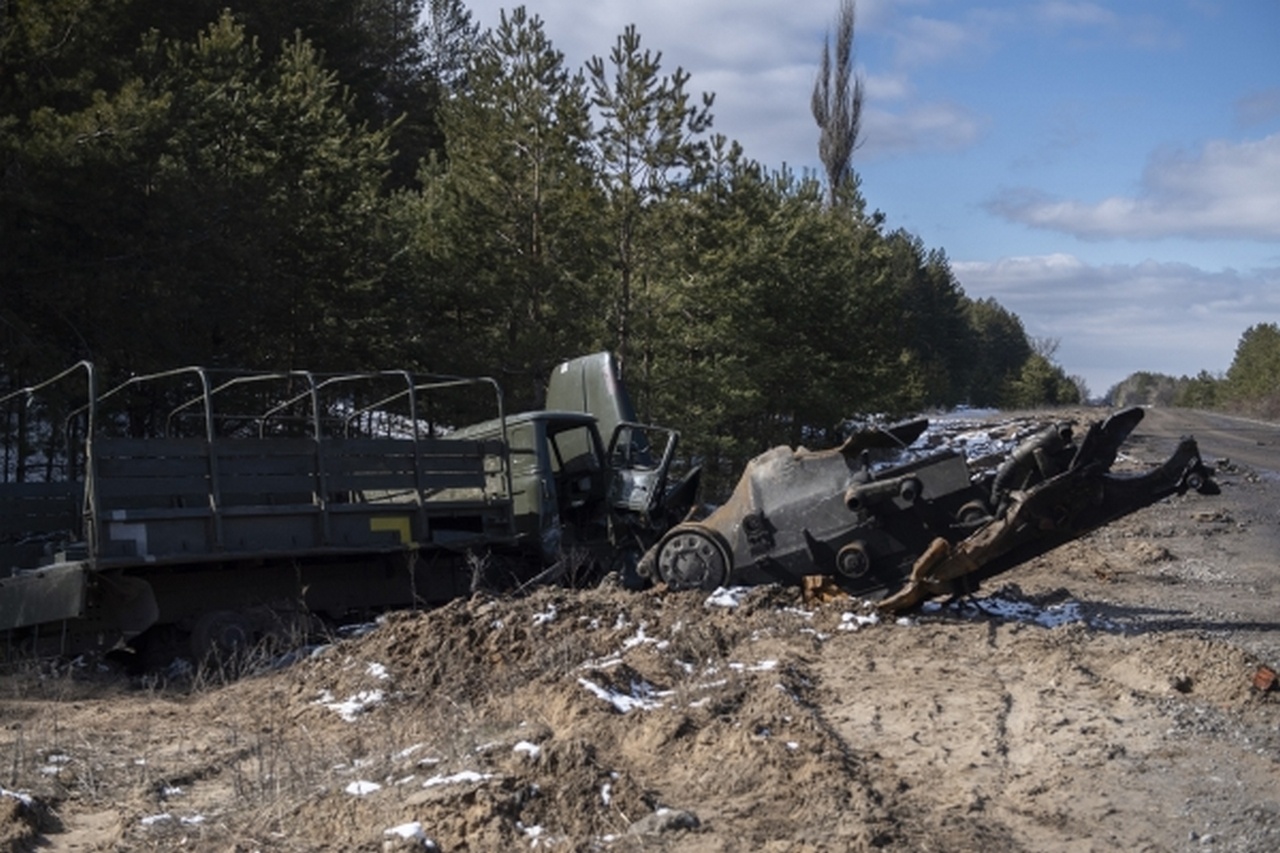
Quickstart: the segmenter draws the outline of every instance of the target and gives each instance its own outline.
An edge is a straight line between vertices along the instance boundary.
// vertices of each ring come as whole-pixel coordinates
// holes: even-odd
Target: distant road
[[[1192,435],[1197,441],[1203,458],[1210,466],[1218,458],[1227,458],[1255,469],[1280,473],[1280,425],[1208,412],[1174,408],[1148,408],[1143,420],[1134,431],[1134,437],[1149,436],[1162,446],[1167,442],[1170,449],[1181,436]]]

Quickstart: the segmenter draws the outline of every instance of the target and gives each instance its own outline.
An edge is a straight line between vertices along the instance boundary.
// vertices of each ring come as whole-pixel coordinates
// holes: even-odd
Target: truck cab
[[[549,565],[566,562],[576,569],[588,564],[602,571],[618,570],[630,578],[639,557],[669,525],[680,520],[692,504],[700,477],[696,469],[672,486],[670,474],[679,435],[674,429],[639,423],[611,353],[598,353],[562,363],[552,371],[547,392],[548,409],[517,414],[458,430],[450,435],[469,440],[500,440],[507,446],[510,460],[510,496],[517,539],[535,546],[542,560]]]

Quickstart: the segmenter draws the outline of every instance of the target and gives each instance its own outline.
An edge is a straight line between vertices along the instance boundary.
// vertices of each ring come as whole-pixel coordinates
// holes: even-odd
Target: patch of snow
[[[493,778],[493,774],[482,774],[475,771],[461,771],[451,775],[439,775],[431,777],[422,784],[424,788],[434,786],[486,781]]]
[[[17,800],[25,806],[30,807],[34,805],[34,800],[30,795],[10,790],[0,787],[0,797],[9,797]]]
[[[873,612],[868,615],[857,614],[850,612],[844,612],[841,617],[841,622],[837,630],[846,631],[855,631],[864,626],[879,624],[880,620],[879,615]]]
[[[1030,602],[1009,600],[993,596],[970,602],[971,606],[988,615],[1007,621],[1015,621],[1033,624],[1048,628],[1084,621],[1085,617],[1079,602],[1070,601],[1044,607],[1040,607]]]
[[[332,644],[319,644],[311,649],[309,653],[304,656],[304,659],[319,659],[323,657],[333,649]]]
[[[536,744],[526,741],[520,741],[512,747],[513,752],[524,753],[528,755],[530,759],[536,759],[541,751],[541,747]]]
[[[998,592],[989,596],[970,599],[945,605],[934,602],[926,602],[921,611],[930,614],[950,613],[965,618],[991,618],[1052,629],[1069,624],[1084,623],[1090,627],[1110,631],[1119,630],[1119,626],[1103,618],[1090,618],[1079,601],[1070,600],[1044,605],[1018,598],[1011,598]]]
[[[389,680],[391,677],[385,665],[378,663],[369,663],[366,670],[369,675],[378,680]]]
[[[396,836],[403,839],[410,839],[427,840],[421,823],[416,821],[403,824],[384,830],[384,835],[389,836]]]
[[[532,621],[535,626],[544,625],[555,621],[557,614],[557,609],[554,603],[550,603],[546,611],[534,615]]]
[[[382,703],[384,699],[384,693],[380,689],[371,691],[361,691],[341,702],[333,701],[333,695],[328,691],[323,691],[321,697],[313,704],[322,704],[327,708],[337,713],[345,720],[349,722],[355,721],[360,715],[370,708]]]
[[[731,609],[738,607],[752,591],[749,587],[738,586],[729,588],[721,587],[716,589],[704,602],[704,607],[722,607]]]
[[[437,843],[427,836],[421,823],[413,821],[384,830],[384,836],[395,837],[405,840],[416,840],[420,842],[424,850],[439,850]]]
[[[174,818],[168,812],[147,816],[140,818],[140,823],[144,826],[152,826],[158,823],[170,821]]]
[[[638,626],[635,634],[623,641],[623,647],[624,651],[635,647],[639,645],[657,643],[657,640],[646,635],[645,630],[647,623],[642,620]]]
[[[378,623],[374,622],[367,622],[344,625],[337,628],[338,635],[345,638],[358,638],[370,633],[378,627]]]
[[[419,743],[405,748],[396,753],[392,756],[393,760],[405,759],[411,756],[416,752],[425,746],[425,744]]]
[[[661,707],[661,703],[650,697],[654,695],[652,687],[643,682],[632,682],[630,695],[606,689],[585,678],[579,678],[578,683],[597,697],[613,705],[615,709],[624,714],[634,710],[651,710]]]
[[[612,657],[596,660],[588,660],[579,666],[580,669],[607,669],[621,664],[623,660],[621,656],[612,656]]]
[[[205,816],[199,814],[180,818],[180,823],[184,825],[193,826],[199,825],[204,823],[206,819]]]
[[[601,788],[601,798],[603,805],[607,806],[610,805],[612,797],[612,782],[604,782]]]
[[[348,794],[354,796],[365,796],[381,790],[382,786],[375,782],[362,780],[358,780],[347,785],[344,790]]]

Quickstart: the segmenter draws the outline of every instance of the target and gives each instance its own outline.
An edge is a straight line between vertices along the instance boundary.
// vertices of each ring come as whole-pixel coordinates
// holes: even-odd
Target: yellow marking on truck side
[[[369,520],[371,532],[393,531],[397,533],[401,544],[406,545],[413,545],[412,539],[411,518],[407,516],[397,516],[393,517],[376,517]]]

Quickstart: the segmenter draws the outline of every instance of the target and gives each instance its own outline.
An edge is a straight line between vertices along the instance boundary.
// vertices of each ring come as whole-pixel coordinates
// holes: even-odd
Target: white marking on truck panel
[[[145,523],[126,523],[114,521],[109,524],[109,539],[117,541],[133,541],[135,548],[135,554],[140,557],[148,556],[147,539],[147,528]]]

